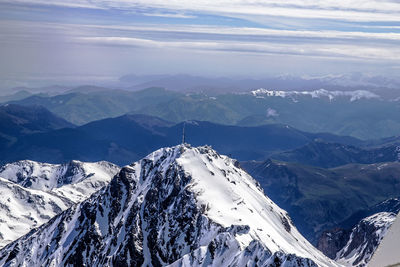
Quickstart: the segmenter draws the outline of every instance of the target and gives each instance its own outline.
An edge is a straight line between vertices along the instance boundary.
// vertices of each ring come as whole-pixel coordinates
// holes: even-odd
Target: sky
[[[400,2],[392,0],[235,0],[180,1],[174,0],[121,0],[117,1],[101,0],[54,1],[38,0],[0,0],[0,86],[28,86],[34,84],[58,84],[70,81],[95,84],[112,81],[125,74],[174,74],[183,73],[206,76],[258,77],[280,75],[316,76],[356,72],[393,76],[400,74]]]

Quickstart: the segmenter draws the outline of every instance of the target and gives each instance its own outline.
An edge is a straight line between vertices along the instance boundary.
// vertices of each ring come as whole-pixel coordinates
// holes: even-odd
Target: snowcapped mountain
[[[356,266],[360,267],[364,266],[368,263],[381,241],[396,218],[396,214],[389,212],[381,212],[363,219],[353,228],[347,243],[336,255],[336,261],[346,266]]]
[[[48,192],[50,191],[60,196],[66,197],[76,203],[82,201],[102,187],[106,185],[119,170],[120,168],[114,164],[104,161],[91,163],[87,162],[71,161],[65,164],[54,164],[42,163],[26,160],[16,162],[7,164],[0,168],[0,177],[4,178],[23,187]]]
[[[255,90],[251,91],[251,94],[259,98],[272,97],[291,98],[295,103],[299,100],[296,98],[303,96],[308,96],[312,98],[326,98],[331,101],[340,97],[344,97],[349,98],[351,102],[362,99],[378,99],[381,97],[376,94],[372,92],[364,90],[346,91],[332,91],[321,89],[310,91],[290,91],[270,90],[262,88]]]
[[[46,222],[56,215],[70,207],[74,204],[82,201],[107,184],[115,174],[119,171],[119,167],[108,162],[86,163],[75,161],[64,164],[56,165],[25,160],[13,163],[7,164],[0,168],[0,248]]]
[[[95,266],[277,266],[339,266],[334,262],[326,257],[301,236],[292,223],[287,213],[266,197],[256,181],[240,168],[235,160],[220,155],[209,147],[192,148],[188,145],[181,145],[174,147],[157,150],[143,159],[121,169],[108,185],[78,205],[73,206],[55,217],[45,224],[0,250],[0,265],[15,266],[25,265],[34,266],[86,265]]]

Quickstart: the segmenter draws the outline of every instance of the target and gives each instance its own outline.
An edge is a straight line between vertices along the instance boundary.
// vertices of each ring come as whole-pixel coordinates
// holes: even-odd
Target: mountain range
[[[289,212],[293,221],[290,225],[295,225],[307,240],[316,245],[329,257],[347,265],[363,265],[368,261],[393,220],[393,211],[374,209],[374,205],[391,197],[397,197],[400,184],[399,176],[399,142],[397,137],[365,141],[349,136],[340,136],[329,133],[311,133],[298,130],[288,125],[272,123],[258,126],[238,126],[191,120],[179,123],[143,114],[130,114],[100,120],[77,126],[59,117],[41,106],[6,104],[0,107],[1,137],[5,140],[0,147],[0,161],[7,164],[0,169],[0,190],[9,198],[0,199],[5,218],[1,218],[3,225],[0,232],[0,247],[5,245],[45,222],[51,223],[53,217],[70,208],[75,209],[79,204],[108,183],[121,168],[103,160],[109,161],[121,166],[140,159],[155,150],[181,143],[183,130],[187,141],[195,146],[209,144],[222,153],[238,159],[242,168],[254,177],[271,200]],[[293,264],[300,261],[311,266],[317,260],[308,261],[309,256],[288,256],[291,252],[281,254],[257,249],[257,260],[262,254],[266,263],[271,260]],[[160,93],[158,107],[163,105],[163,95],[170,93],[154,87],[153,91],[136,91],[145,107],[155,99],[155,91]],[[203,263],[208,254],[198,249],[196,256],[181,256],[179,263],[195,262]],[[295,94],[296,98],[276,96],[272,98],[296,103],[303,98],[314,101],[312,96]],[[317,101],[346,101],[352,103],[365,100],[356,99],[338,100],[324,96]],[[103,88],[87,88],[87,95],[102,93]],[[253,260],[237,251],[238,259],[248,262]],[[76,160],[87,161],[104,161],[99,163],[82,163]],[[29,213],[22,212],[25,206]]]
[[[366,165],[347,165],[331,169],[324,169],[293,163],[274,162],[270,160],[258,167],[259,163],[255,162],[243,162],[242,164],[260,183],[267,195],[271,195],[271,199],[281,204],[293,214],[294,224],[300,226],[301,232],[314,242],[321,231],[332,226],[353,227],[323,233],[318,242],[319,248],[330,257],[348,266],[352,265],[363,266],[368,261],[393,220],[395,212],[398,202],[390,200],[371,208],[370,206],[379,199],[384,198],[393,191],[397,191],[395,176],[390,174],[398,172],[398,163],[385,163]],[[107,184],[112,175],[120,169],[116,166],[104,162],[96,166],[85,163],[73,162],[63,165],[55,165],[38,163],[31,161],[22,161],[4,165],[0,170],[3,186],[13,197],[13,202],[21,203],[26,207],[31,207],[33,217],[25,219],[23,213],[13,213],[6,225],[13,225],[12,231],[6,231],[1,233],[10,238],[3,240],[4,245],[25,233],[30,229],[43,223],[62,211],[82,201],[101,187]],[[319,245],[325,236],[334,237],[341,242],[335,247]],[[273,256],[274,261],[291,262],[294,258],[297,265],[300,259],[291,257],[287,258],[279,253]],[[150,129],[161,122],[157,120],[151,121],[142,116],[142,124]],[[362,207],[372,189],[381,192]],[[343,183],[337,178],[349,174],[350,180]],[[307,224],[303,221],[308,221],[311,226],[317,228],[307,234]],[[206,146],[207,159],[210,160],[209,153],[217,153]],[[13,222],[16,218],[19,222],[17,232]],[[11,200],[7,200],[2,206],[6,208]],[[340,211],[346,206],[345,212],[339,216]],[[335,251],[338,256],[332,257],[331,251]],[[205,255],[200,260],[196,258],[197,262],[203,262]],[[370,182],[364,183],[368,180],[363,177],[371,177]],[[154,153],[146,158],[155,158]],[[189,262],[193,263],[196,259],[190,258]],[[239,166],[237,162],[233,161],[234,166]],[[185,258],[180,264],[189,261]],[[373,212],[382,212],[378,216]],[[209,172],[214,176],[214,169]],[[387,181],[393,179],[394,184]],[[326,213],[321,217],[321,211]],[[364,211],[358,208],[365,207]],[[362,216],[371,216],[366,219]],[[358,178],[356,173],[361,173]],[[344,218],[341,223],[336,223]],[[361,196],[362,202],[358,201]],[[365,185],[360,186],[361,182]],[[347,198],[343,199],[344,194]],[[336,194],[332,193],[337,190]]]
[[[289,75],[281,75],[273,77],[256,78],[226,77],[203,77],[184,74],[170,75],[140,75],[130,74],[120,77],[120,86],[124,86],[132,90],[138,90],[150,87],[162,87],[181,92],[196,92],[200,91],[210,93],[215,93],[244,92],[253,89],[267,86],[279,90],[311,90],[317,88],[325,88],[331,90],[343,90],[347,91],[357,89],[366,89],[380,91],[391,89],[398,89],[400,82],[397,78],[392,78],[376,75],[370,75],[353,72],[355,73],[344,74],[309,77],[301,77]]]
[[[400,85],[399,79],[395,76],[387,77],[380,75],[355,72],[344,74],[335,74],[320,76],[296,76],[288,74],[283,74],[275,76],[259,77],[240,77],[242,76],[228,77],[204,76],[185,74],[161,74],[143,75],[131,73],[108,80],[96,81],[91,78],[85,79],[80,78],[78,82],[69,80],[60,79],[57,84],[43,86],[37,79],[29,80],[31,87],[21,86],[13,88],[2,88],[2,94],[10,94],[10,93],[23,90],[33,94],[41,93],[56,94],[64,93],[84,84],[93,84],[92,86],[100,87],[115,88],[134,91],[140,90],[151,87],[161,87],[178,92],[188,93],[199,92],[215,94],[238,92],[244,92],[260,88],[270,88],[287,91],[294,90],[314,90],[322,88],[329,90],[340,90],[344,91],[359,90],[367,90],[383,92],[389,97],[398,96],[398,89]]]
[[[55,95],[51,94],[35,94],[28,97],[6,102],[10,104],[25,105],[40,105],[48,109],[55,114],[74,124],[81,125],[98,120],[128,114],[143,114],[160,117],[165,120],[177,123],[188,120],[207,121],[220,124],[244,126],[258,126],[266,124],[285,124],[307,132],[327,132],[335,134],[352,136],[361,139],[376,139],[398,135],[400,131],[400,120],[397,115],[400,110],[398,97],[386,97],[378,91],[355,90],[349,91],[330,91],[322,89],[303,91],[285,91],[261,89],[237,93],[185,93],[154,87],[138,91],[130,91],[88,86],[81,86]]]
[[[0,161],[5,162],[27,159],[52,163],[59,163],[75,159],[85,161],[93,161],[106,160],[121,165],[128,164],[130,160],[137,160],[149,153],[161,147],[174,145],[180,143],[182,138],[182,131],[184,126],[187,140],[194,145],[200,145],[207,144],[211,145],[223,153],[230,155],[240,160],[264,160],[271,154],[297,148],[317,139],[348,144],[361,144],[360,140],[350,137],[343,137],[325,133],[318,134],[302,132],[286,125],[275,124],[252,127],[229,126],[199,121],[192,121],[175,124],[158,118],[145,115],[124,115],[124,116],[96,121],[82,126],[47,131],[42,133],[28,134],[21,136],[12,144],[3,149]]]
[[[81,86],[56,95],[36,94],[23,99],[8,102],[8,103],[22,105],[26,106],[37,105],[43,106],[58,116],[70,121],[71,123],[81,125],[93,121],[113,117],[120,116],[130,112],[135,112],[149,105],[155,105],[161,102],[168,101],[180,95],[175,92],[169,91],[159,88],[148,88],[145,90],[134,92],[119,90],[112,90],[107,88],[88,86]]]

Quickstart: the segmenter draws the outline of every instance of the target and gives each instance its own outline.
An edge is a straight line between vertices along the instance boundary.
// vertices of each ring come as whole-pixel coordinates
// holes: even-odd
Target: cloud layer
[[[400,51],[400,2],[387,0],[347,1],[315,0],[247,1],[243,0],[201,1],[122,0],[118,1],[86,1],[2,0],[0,4],[0,31],[2,47],[0,54],[8,62],[0,64],[0,70],[4,76],[22,76],[35,73],[48,73],[55,70],[61,73],[115,74],[133,72],[205,72],[220,74],[238,73],[251,74],[258,70],[259,73],[294,72],[308,74],[321,73],[321,66],[325,66],[326,72],[340,72],[346,66],[346,71],[372,71],[379,68],[380,72],[396,73],[399,69]],[[270,62],[278,62],[272,69]]]

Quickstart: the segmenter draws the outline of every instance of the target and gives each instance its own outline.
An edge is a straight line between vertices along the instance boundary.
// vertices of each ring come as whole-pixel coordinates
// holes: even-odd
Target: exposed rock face
[[[190,266],[338,266],[335,262],[330,260],[311,245],[300,235],[285,211],[280,208],[264,195],[258,184],[231,159],[220,155],[209,147],[190,148],[187,144],[174,147],[160,149],[140,161],[125,167],[112,180],[108,186],[102,189],[80,204],[73,206],[34,231],[10,244],[0,251],[0,265],[17,266],[22,265],[39,266]]]
[[[335,229],[323,232],[317,244],[317,248],[323,252],[327,256],[332,259],[335,259],[336,257],[337,252],[343,248],[347,243],[349,239],[351,232],[351,230],[344,229],[340,228],[335,228]]]

